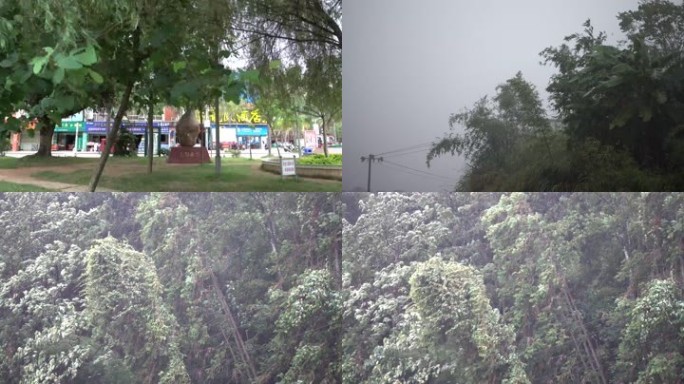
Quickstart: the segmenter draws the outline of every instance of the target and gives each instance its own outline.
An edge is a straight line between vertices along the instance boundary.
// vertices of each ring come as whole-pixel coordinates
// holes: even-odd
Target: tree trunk
[[[334,242],[332,244],[332,251],[330,267],[330,271],[334,278],[336,288],[341,291],[342,287],[342,248],[343,248],[341,232],[336,233]],[[341,194],[336,194],[337,198],[341,200]]]
[[[143,59],[138,52],[140,45],[140,37],[141,31],[137,27],[133,33],[133,50],[135,57],[132,64],[132,74],[128,81],[118,110],[114,121],[114,125],[108,134],[105,148],[103,148],[98,166],[97,166],[89,184],[89,188],[90,192],[95,192],[98,183],[104,170],[107,161],[116,137],[120,128],[122,120],[127,110],[133,88],[137,78]]]
[[[322,117],[322,129],[323,141],[323,145],[324,153],[325,157],[328,157],[327,137],[326,121],[324,116],[320,116]]]
[[[32,156],[39,157],[51,157],[51,152],[52,140],[55,128],[55,123],[51,121],[47,114],[39,117],[39,122],[41,126],[39,132],[39,147],[37,152]]]
[[[267,137],[268,143],[268,154],[269,158],[272,154],[271,152],[272,142],[272,136],[271,119],[269,118],[267,118],[267,127],[268,139]]]
[[[114,120],[114,125],[107,136],[105,148],[102,151],[99,163],[90,181],[89,186],[90,193],[95,191],[104,169],[106,163],[119,131],[123,117],[128,107],[130,97],[135,81],[133,80],[129,80],[122,98],[121,103]]]
[[[218,96],[215,100],[215,113],[216,133],[215,138],[216,136],[215,148],[216,146],[215,165],[215,174],[218,178],[221,172],[221,159],[220,154],[221,150],[220,135],[219,100]]]
[[[151,94],[148,104],[147,130],[148,139],[146,143],[148,160],[147,174],[152,174],[153,164],[154,140],[154,130],[153,126],[154,114],[154,98]]]
[[[205,107],[202,103],[199,106],[200,120],[199,118],[200,128],[200,139],[201,145],[204,149],[208,147],[207,142],[207,136],[206,131],[207,127],[204,126]]]
[[[570,292],[570,290],[564,277],[563,277],[560,288],[561,291],[564,295],[569,315],[572,320],[579,329],[581,338],[579,340],[586,354],[587,359],[600,383],[607,384],[608,382],[604,374],[603,368],[588,330],[587,329],[583,319],[580,315],[580,311],[574,303],[574,299]],[[580,350],[578,353],[582,353]]]

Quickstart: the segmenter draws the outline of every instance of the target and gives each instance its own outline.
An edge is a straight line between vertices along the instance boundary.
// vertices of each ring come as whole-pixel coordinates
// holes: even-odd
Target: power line
[[[409,147],[406,147],[385,152],[377,154],[378,156],[397,152],[403,152],[403,151],[416,149],[423,146],[432,145],[432,142],[428,142],[426,143],[416,144]]]
[[[394,154],[389,155],[384,157],[396,157],[408,155],[418,153],[425,152],[431,150],[431,148],[424,148],[426,149],[421,149],[409,152]]]
[[[430,178],[434,180],[445,181],[442,178],[424,174],[419,173],[404,169],[404,168],[400,167],[390,164],[385,164],[392,167],[392,170],[401,172],[409,175],[421,177]]]
[[[448,180],[452,180],[452,178],[445,176],[439,175],[429,172],[409,167],[403,164],[396,163],[389,160],[385,160],[385,162],[391,164],[412,170],[416,172],[417,172]]]

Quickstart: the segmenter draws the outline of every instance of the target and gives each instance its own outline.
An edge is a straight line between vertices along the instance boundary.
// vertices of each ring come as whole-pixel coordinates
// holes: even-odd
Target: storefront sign
[[[78,130],[82,130],[84,127],[84,123],[81,121],[68,121],[62,120],[62,122],[60,126],[56,126],[54,132],[58,133],[62,132],[74,132],[74,133]]]
[[[255,125],[237,124],[221,124],[222,129],[236,129],[236,137],[248,137],[246,136],[255,137],[259,137],[268,136],[268,125],[264,124]],[[211,128],[215,129],[216,125],[211,123]]]
[[[238,123],[257,124],[261,124],[265,123],[265,121],[257,108],[252,110],[244,110],[235,114],[231,113],[225,112],[221,114],[221,123]],[[215,115],[212,110],[210,113],[210,121],[215,123]]]
[[[86,132],[90,134],[107,134],[107,121],[96,121],[94,122],[86,122]],[[122,127],[126,129],[133,134],[145,134],[147,127],[147,122],[122,122]],[[171,123],[169,122],[153,122],[153,127],[157,129],[161,128],[161,134],[168,134]],[[113,121],[109,123],[113,126]]]
[[[257,125],[253,126],[243,125],[236,125],[237,132],[237,136],[268,136],[268,125]]]

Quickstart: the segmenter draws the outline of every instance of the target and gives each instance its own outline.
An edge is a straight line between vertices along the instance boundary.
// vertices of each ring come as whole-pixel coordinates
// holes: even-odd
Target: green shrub
[[[228,151],[230,152],[230,153],[233,158],[237,158],[240,157],[241,152],[240,150],[232,149]]]
[[[327,157],[321,154],[316,154],[314,155],[306,156],[299,159],[298,162],[301,165],[337,165],[342,166],[342,154],[332,154]]]
[[[11,146],[10,143],[9,139],[4,138],[0,138],[0,156],[5,156],[5,152],[9,150]]]
[[[116,156],[124,156],[128,157],[133,156],[137,156],[137,152],[136,137],[126,129],[122,129],[117,138],[115,145],[116,148],[114,154]]]

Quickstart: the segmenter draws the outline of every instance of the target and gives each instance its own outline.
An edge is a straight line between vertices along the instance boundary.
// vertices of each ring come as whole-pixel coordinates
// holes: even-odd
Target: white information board
[[[290,159],[281,158],[281,174],[283,177],[286,176],[296,176],[296,167],[295,160],[294,158]]]

